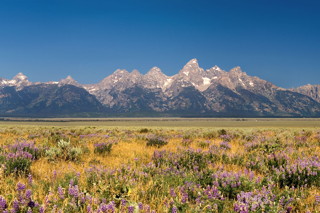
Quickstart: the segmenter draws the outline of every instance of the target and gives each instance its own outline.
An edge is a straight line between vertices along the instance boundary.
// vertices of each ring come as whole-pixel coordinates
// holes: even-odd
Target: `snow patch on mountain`
[[[1,87],[10,86],[16,87],[17,91],[25,86],[31,85],[32,83],[28,81],[28,77],[24,75],[24,74],[20,72],[10,80],[2,78],[2,80],[0,77],[0,85]]]
[[[201,78],[203,79],[203,84],[206,85],[210,84],[211,80],[209,78],[205,77]]]
[[[167,88],[173,80],[173,79],[170,78],[166,80],[163,86],[163,88]]]

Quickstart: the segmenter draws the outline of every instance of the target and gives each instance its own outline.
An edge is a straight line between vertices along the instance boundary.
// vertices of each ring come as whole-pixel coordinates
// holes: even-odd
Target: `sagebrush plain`
[[[217,212],[320,212],[320,123],[318,119],[121,119],[81,120],[74,119],[24,120],[14,119],[0,123],[0,212]]]

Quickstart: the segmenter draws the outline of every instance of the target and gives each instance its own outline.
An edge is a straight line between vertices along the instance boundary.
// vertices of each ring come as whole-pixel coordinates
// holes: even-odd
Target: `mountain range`
[[[137,70],[130,72],[118,69],[114,73],[95,84],[80,84],[70,76],[57,82],[30,82],[25,74],[19,73],[11,80],[0,78],[0,116],[43,117],[79,117],[152,116],[213,117],[320,117],[320,85],[308,85],[291,89],[282,88],[260,78],[247,75],[240,67],[236,67],[227,72],[216,66],[206,70],[200,67],[196,59],[191,59],[176,75],[166,76],[159,67],[154,67],[144,75]]]

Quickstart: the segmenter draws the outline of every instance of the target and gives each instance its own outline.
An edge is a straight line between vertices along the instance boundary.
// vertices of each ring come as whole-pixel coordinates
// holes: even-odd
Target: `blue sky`
[[[277,85],[288,88],[308,84],[320,84],[320,2],[308,0],[199,0],[195,1],[185,0],[85,0],[1,0],[0,5],[0,77],[11,78],[20,71],[26,74],[31,81],[42,81],[59,80],[70,74],[81,83],[96,83],[119,68],[130,70],[137,69],[144,74],[153,66],[159,66],[166,75],[176,74],[191,58],[197,58],[201,67],[208,68],[217,65],[226,71],[239,65],[247,74],[260,77]]]

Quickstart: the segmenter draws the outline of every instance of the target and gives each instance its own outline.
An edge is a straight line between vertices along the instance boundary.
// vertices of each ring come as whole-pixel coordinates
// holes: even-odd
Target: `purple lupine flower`
[[[101,154],[106,153],[110,153],[111,151],[111,149],[114,143],[112,142],[100,142],[102,143],[98,143],[94,144],[94,152],[97,153]]]
[[[28,176],[28,184],[31,185],[32,185],[33,181],[32,175],[30,173]]]
[[[17,185],[17,191],[20,192],[26,189],[26,186],[23,184],[19,182]]]
[[[229,150],[230,148],[231,150],[231,147],[229,143],[230,142],[224,141],[220,143],[220,147],[223,149]]]
[[[55,169],[53,172],[53,179],[55,180],[57,177],[57,171]]]
[[[139,210],[143,210],[143,205],[140,201],[138,204],[138,206]]]
[[[98,212],[102,211],[100,212],[106,212],[108,210],[108,206],[104,203],[102,203],[99,205]]]
[[[0,210],[4,211],[8,206],[7,207],[7,203],[5,199],[1,196],[0,197]]]
[[[44,213],[45,211],[45,209],[42,205],[39,209],[39,213]]]
[[[59,198],[63,200],[64,198],[64,190],[60,185],[57,190],[58,190],[58,192]]]
[[[173,206],[172,209],[171,213],[177,213],[178,211],[177,207],[175,206]]]
[[[100,136],[97,134],[89,134],[85,135],[79,135],[80,138],[90,138]]]
[[[173,188],[172,189],[171,187],[170,192],[171,197],[175,198],[177,196]]]
[[[128,209],[128,213],[133,213],[135,208],[133,207],[135,206],[129,206]]]
[[[17,141],[16,143],[8,146],[9,150],[14,153],[22,152],[26,152],[30,154],[28,155],[31,155],[32,160],[36,160],[38,158],[38,154],[39,150],[35,145],[33,141],[32,142],[24,141]]]
[[[232,136],[230,135],[220,135],[220,138],[226,141],[227,141],[227,142],[232,140]]]
[[[13,202],[13,210],[18,211],[19,211],[20,205],[19,206],[19,201],[15,200]]]
[[[188,199],[188,194],[184,193],[182,196],[181,202],[184,203],[186,203]]]
[[[285,212],[290,212],[292,208],[286,204],[284,206],[280,203],[284,203],[284,198],[281,198],[280,202],[278,204],[274,201],[276,196],[273,193],[270,189],[264,187],[260,190],[256,190],[252,192],[241,192],[241,193],[237,195],[237,199],[235,203],[234,204],[234,211],[239,213],[244,212],[259,212],[265,208],[267,207],[272,209],[285,210]]]
[[[29,188],[27,191],[26,189],[25,198],[29,200],[30,198],[31,200],[32,192]]]
[[[69,195],[74,197],[77,198],[78,198],[79,194],[79,190],[78,185],[72,186],[70,183],[68,191]]]
[[[87,211],[87,213],[91,213],[92,211],[92,209],[90,205],[88,205],[86,209]]]
[[[122,207],[126,206],[127,202],[125,199],[122,199],[121,202],[121,206],[124,206]]]
[[[113,212],[111,213],[115,212],[115,203],[114,202],[110,202],[107,206],[106,204],[106,211],[109,212]]]
[[[83,205],[86,201],[86,197],[83,192],[82,194],[81,192],[80,197],[80,201]]]
[[[99,207],[97,211],[98,212],[113,212],[111,213],[115,212],[115,204],[112,202],[111,201],[108,205],[104,203],[100,203]]]

